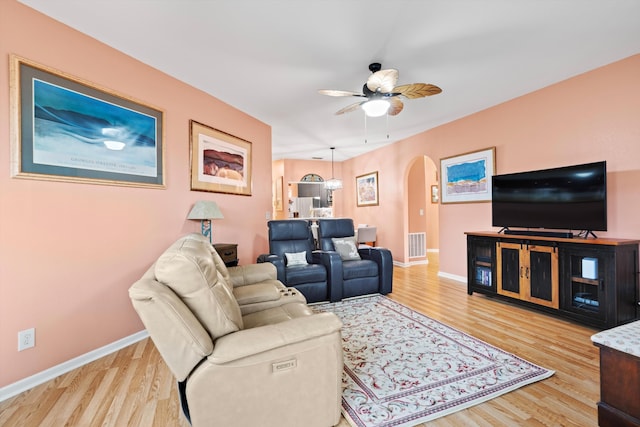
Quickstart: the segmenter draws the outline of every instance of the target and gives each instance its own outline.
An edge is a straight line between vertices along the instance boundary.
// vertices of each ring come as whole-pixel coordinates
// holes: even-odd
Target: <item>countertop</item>
[[[594,334],[591,338],[592,342],[601,345],[606,346],[625,353],[639,357],[640,357],[640,320],[639,320]]]

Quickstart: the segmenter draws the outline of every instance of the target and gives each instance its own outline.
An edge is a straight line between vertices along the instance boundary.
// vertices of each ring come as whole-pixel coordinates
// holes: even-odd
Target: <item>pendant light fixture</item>
[[[332,174],[332,178],[326,181],[325,182],[325,188],[328,190],[332,191],[343,188],[343,185],[342,180],[338,179],[335,178],[334,171],[334,153],[335,147],[331,147],[332,159],[331,158]]]

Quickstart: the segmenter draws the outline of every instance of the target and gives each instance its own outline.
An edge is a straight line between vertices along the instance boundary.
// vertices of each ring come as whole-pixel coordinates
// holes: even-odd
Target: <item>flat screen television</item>
[[[498,175],[492,177],[492,226],[507,228],[514,227],[542,229],[594,231],[607,231],[606,161],[591,163],[517,173]]]

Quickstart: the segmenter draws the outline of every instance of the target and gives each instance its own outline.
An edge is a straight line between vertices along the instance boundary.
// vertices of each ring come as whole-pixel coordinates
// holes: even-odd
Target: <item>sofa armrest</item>
[[[272,263],[259,263],[257,264],[253,264],[237,266],[228,268],[229,273],[233,287],[245,286],[276,279],[277,277],[277,269]]]
[[[211,363],[220,365],[268,351],[301,342],[332,334],[341,330],[342,324],[338,317],[332,313],[318,313],[308,316],[301,317],[274,324],[243,330],[218,338],[215,343],[215,347],[208,359]]]
[[[360,248],[358,251],[362,259],[367,259],[375,261],[378,266],[378,271],[380,279],[379,290],[380,294],[387,294],[392,292],[393,270],[393,259],[390,250],[380,247],[367,247],[365,248]]]
[[[329,296],[330,302],[336,302],[342,300],[343,294],[343,277],[342,260],[339,254],[335,251],[329,251],[317,250],[312,252],[313,262],[315,263],[324,265],[327,271],[327,278],[329,290]]]
[[[285,283],[285,263],[283,258],[277,255],[271,254],[262,254],[258,256],[257,261],[259,263],[269,263],[273,264],[276,268],[277,280],[281,281],[281,282]]]

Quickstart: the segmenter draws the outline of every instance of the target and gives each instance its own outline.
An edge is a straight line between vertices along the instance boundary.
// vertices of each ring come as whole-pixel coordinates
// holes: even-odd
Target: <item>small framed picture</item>
[[[431,188],[431,203],[435,204],[439,202],[439,190],[438,185],[432,185]]]
[[[357,205],[358,207],[367,206],[375,206],[379,205],[378,192],[378,171],[373,172],[362,175],[356,177]]]

